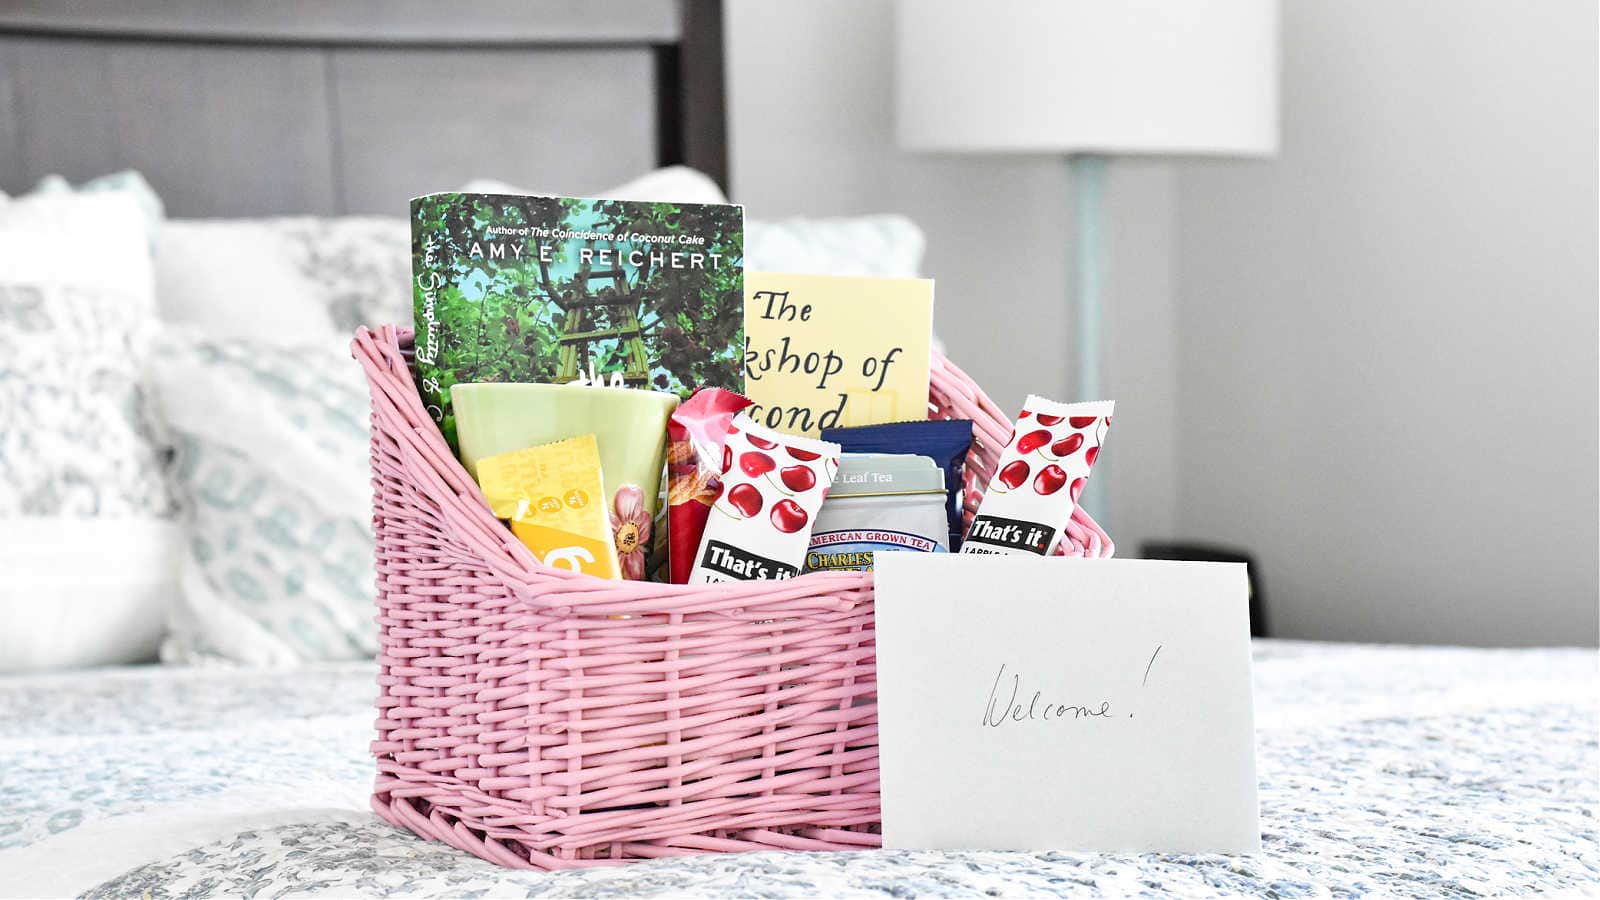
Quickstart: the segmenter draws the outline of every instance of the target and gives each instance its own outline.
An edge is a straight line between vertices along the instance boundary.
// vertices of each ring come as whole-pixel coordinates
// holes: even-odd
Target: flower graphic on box
[[[614,541],[623,577],[629,580],[642,580],[645,574],[646,548],[649,544],[652,524],[644,504],[644,496],[640,486],[626,483],[617,490],[614,499],[612,519]]]

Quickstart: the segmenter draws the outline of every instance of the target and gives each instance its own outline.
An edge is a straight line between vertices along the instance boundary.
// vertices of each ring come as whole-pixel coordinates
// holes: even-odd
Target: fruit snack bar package
[[[478,481],[495,516],[509,521],[512,532],[544,565],[611,579],[622,577],[606,507],[599,450],[593,433],[485,458],[477,463]]]
[[[1094,464],[1111,421],[1113,401],[1099,401],[1065,404],[1030,395],[1017,421],[1012,439],[1002,452],[960,552],[982,554],[1019,554],[1048,555],[1053,551],[1071,517]]]
[[[701,584],[747,580],[784,579],[798,575],[804,562],[812,527],[839,466],[840,451],[837,444],[766,429],[741,412],[735,419],[723,449],[722,490],[712,506],[688,584]]]

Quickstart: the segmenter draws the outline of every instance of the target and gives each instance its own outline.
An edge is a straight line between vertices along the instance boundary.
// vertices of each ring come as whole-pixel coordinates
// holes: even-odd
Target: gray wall
[[[927,234],[926,274],[936,278],[936,330],[952,358],[980,382],[1003,409],[1015,411],[1029,392],[1074,400],[1070,283],[1071,197],[1064,158],[934,156],[902,153],[893,137],[893,5],[885,0],[832,0],[787,4],[732,0],[726,8],[732,194],[756,217],[900,212],[917,221]],[[1106,240],[1112,261],[1107,292],[1107,394],[1130,401],[1120,406],[1097,476],[1110,478],[1110,510],[1103,523],[1129,554],[1145,536],[1170,536],[1176,527],[1175,326],[1171,273],[1176,182],[1170,165],[1129,162],[1112,167],[1105,197],[1112,211]]]
[[[1597,357],[1596,14],[1593,0],[1288,3],[1284,7],[1282,155],[1271,164],[1185,165],[1178,179],[1180,527],[1252,547],[1268,562],[1270,601],[1285,633],[1339,639],[1506,644],[1595,643],[1597,576]]]
[[[1147,537],[1205,537],[1257,552],[1278,633],[1299,637],[1482,644],[1595,643],[1597,576],[1597,359],[1595,6],[1579,0],[1327,4],[1289,1],[1284,8],[1283,156],[1269,163],[1115,161],[1108,187],[1108,392],[1121,402],[1100,475],[1110,479],[1109,526],[1127,556]],[[731,0],[727,10],[733,191],[759,217],[903,211],[928,232],[927,273],[938,279],[937,326],[951,353],[1009,410],[1029,391],[1071,398],[1070,189],[1061,159],[932,157],[901,153],[892,136],[892,9],[888,0],[839,0],[781,5]]]

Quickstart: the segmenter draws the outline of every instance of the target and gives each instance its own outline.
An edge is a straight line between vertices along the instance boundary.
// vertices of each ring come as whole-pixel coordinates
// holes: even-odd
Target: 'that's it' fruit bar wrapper
[[[736,416],[723,449],[721,491],[713,504],[688,581],[689,585],[730,581],[787,579],[801,572],[816,516],[839,468],[839,444],[777,432],[760,426],[742,412]]]
[[[593,434],[586,435],[481,459],[477,465],[477,478],[495,516],[510,520],[511,531],[544,565],[611,579],[619,578],[621,574],[607,513],[597,441]]]
[[[1030,554],[1043,556],[1052,553],[1077,505],[1110,424],[1114,405],[1112,400],[1065,404],[1030,395],[1026,400],[1011,440],[1003,451],[959,552],[966,554]]]

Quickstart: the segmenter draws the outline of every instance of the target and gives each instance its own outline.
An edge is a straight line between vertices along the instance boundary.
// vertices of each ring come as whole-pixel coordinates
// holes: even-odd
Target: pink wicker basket
[[[386,326],[377,334],[362,328],[352,346],[370,381],[380,667],[373,807],[388,822],[505,866],[556,869],[703,852],[778,849],[839,850],[880,845],[873,597],[871,573],[806,575],[789,581],[693,586],[602,580],[542,567],[493,515],[425,412],[407,366],[411,332]],[[968,518],[1010,432],[1009,420],[958,368],[938,357],[933,366],[930,416],[973,419],[977,439],[968,463]],[[1114,547],[1101,529],[1081,511],[1069,527],[1065,553],[1109,557]]]

